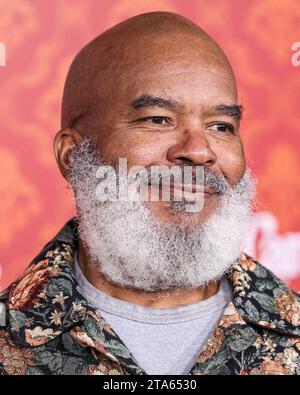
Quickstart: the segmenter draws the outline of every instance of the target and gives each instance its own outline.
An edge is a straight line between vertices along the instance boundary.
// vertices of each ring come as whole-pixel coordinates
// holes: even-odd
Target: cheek
[[[120,134],[117,136],[112,136],[108,139],[101,141],[101,153],[104,160],[117,162],[119,158],[127,158],[128,164],[129,166],[134,165],[139,165],[148,166],[154,163],[158,163],[164,159],[169,145],[163,138],[151,136],[150,133],[148,136],[135,134],[133,135],[128,134],[124,135]]]
[[[223,173],[228,179],[231,185],[235,185],[240,179],[243,175],[246,169],[246,163],[243,150],[243,147],[241,143],[237,143],[230,146],[225,147],[220,145],[216,150],[217,158],[217,162],[218,166]]]

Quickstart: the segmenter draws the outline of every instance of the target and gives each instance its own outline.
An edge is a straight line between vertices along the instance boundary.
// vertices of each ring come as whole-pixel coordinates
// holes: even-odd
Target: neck
[[[107,294],[118,299],[132,303],[148,307],[163,308],[167,308],[190,304],[206,299],[216,294],[219,288],[219,282],[213,282],[204,287],[166,290],[155,292],[147,292],[131,288],[125,288],[119,285],[113,283],[108,280],[99,272],[98,268],[91,264],[86,249],[80,240],[79,243],[78,254],[77,256],[79,265],[83,273],[87,279],[94,287]]]

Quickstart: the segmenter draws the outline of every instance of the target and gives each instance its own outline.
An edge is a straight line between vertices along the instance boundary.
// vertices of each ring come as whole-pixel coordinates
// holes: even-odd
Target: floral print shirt
[[[74,276],[73,267],[73,255],[78,243],[77,220],[73,217],[52,241],[48,243],[32,262],[22,276],[5,291],[0,294],[0,373],[8,375],[28,375],[43,374],[66,375],[91,375],[98,374],[121,375],[146,375],[126,346],[110,326],[93,307],[84,298]],[[198,357],[189,375],[295,375],[300,374],[300,296],[291,290],[273,274],[248,255],[242,253],[232,267],[230,275],[233,291],[233,299],[228,305],[206,345]]]

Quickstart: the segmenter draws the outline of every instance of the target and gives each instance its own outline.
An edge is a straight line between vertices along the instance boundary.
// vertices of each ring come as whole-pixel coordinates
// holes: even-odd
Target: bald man
[[[81,50],[72,63],[65,84],[62,107],[62,125],[54,140],[55,155],[60,171],[74,191],[77,213],[31,263],[23,275],[0,296],[0,371],[4,374],[99,374],[224,375],[298,374],[300,363],[300,298],[268,270],[242,251],[251,219],[254,191],[253,177],[247,167],[239,130],[242,113],[232,68],[219,46],[201,28],[179,15],[161,12],[138,15],[121,23],[100,35]],[[169,185],[161,172],[155,180],[151,172],[156,169],[169,171]],[[152,186],[157,186],[158,198],[153,198]],[[181,172],[181,181],[175,180],[175,170]],[[147,191],[147,199],[140,199],[141,190]],[[161,198],[167,190],[168,199]]]

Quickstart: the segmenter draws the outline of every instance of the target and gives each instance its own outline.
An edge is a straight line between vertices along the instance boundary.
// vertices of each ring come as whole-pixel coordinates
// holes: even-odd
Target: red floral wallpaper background
[[[258,192],[259,210],[255,217],[248,251],[292,286],[296,291],[300,289],[300,67],[292,64],[292,44],[300,41],[300,0],[294,0],[66,0],[0,0],[0,115],[1,119],[0,160],[0,289],[4,288],[20,274],[40,249],[74,213],[71,195],[56,166],[52,145],[53,137],[60,125],[60,106],[64,80],[71,61],[80,48],[97,35],[118,22],[136,14],[157,10],[173,11],[186,16],[198,24],[217,40],[229,57],[237,76],[241,102],[246,108],[241,130],[249,163],[256,173],[259,183]]]

